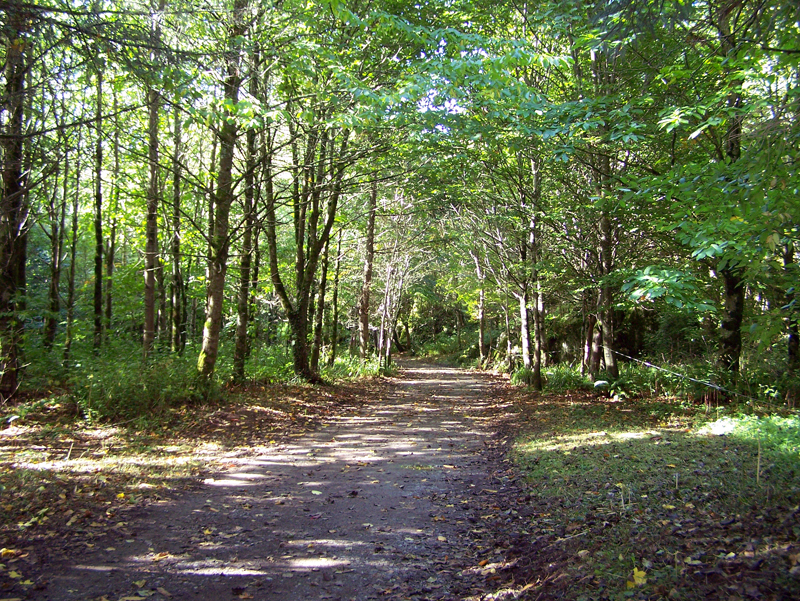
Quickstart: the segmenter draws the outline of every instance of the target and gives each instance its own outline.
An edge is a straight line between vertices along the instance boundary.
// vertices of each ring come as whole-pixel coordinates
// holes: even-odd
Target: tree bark
[[[743,321],[745,284],[741,267],[735,263],[734,257],[722,258],[723,264],[718,271],[722,275],[724,288],[723,317],[720,326],[720,366],[729,372],[734,379],[738,376],[742,346],[741,330]],[[724,145],[727,161],[732,164],[739,160],[741,153],[741,139],[743,128],[741,79],[737,82],[727,99],[727,107],[731,116],[725,135]],[[719,8],[717,25],[720,39],[720,52],[726,60],[734,60],[737,53],[735,35],[730,26],[730,18],[733,11],[726,5]]]
[[[329,240],[325,247],[321,262],[321,272],[318,289],[317,302],[317,307],[315,315],[315,319],[312,350],[310,361],[312,370],[319,371],[319,360],[323,343],[323,333],[324,313],[327,282],[327,278],[329,263]]]
[[[600,286],[600,305],[598,313],[598,319],[602,333],[604,359],[608,375],[615,379],[619,377],[619,373],[614,346],[615,335],[614,330],[614,319],[613,315],[614,291],[609,283],[605,282]],[[602,275],[607,278],[614,270],[612,231],[610,217],[604,208],[600,217],[599,230],[599,248],[602,265]]]
[[[366,360],[369,349],[369,323],[370,301],[370,291],[373,271],[375,222],[377,207],[377,181],[373,181],[371,187],[368,206],[366,239],[362,289],[358,304],[359,334],[359,350],[362,363]]]
[[[283,282],[279,268],[276,223],[275,197],[272,190],[271,174],[266,175],[267,195],[265,226],[269,251],[269,264],[271,281],[287,315],[291,331],[291,342],[293,346],[293,365],[295,373],[311,383],[321,383],[322,379],[311,367],[309,360],[308,321],[310,295],[321,253],[328,240],[335,218],[342,187],[342,182],[347,163],[344,158],[347,151],[350,132],[344,129],[340,134],[341,140],[337,158],[330,152],[330,173],[327,188],[329,192],[323,220],[318,185],[313,193],[309,193],[314,181],[313,161],[307,162],[303,177],[305,182],[301,188],[297,182],[293,187],[294,191],[295,261],[295,291],[293,299]],[[307,144],[316,146],[316,140],[310,139]],[[297,180],[300,171],[299,166],[294,171]],[[308,147],[305,155],[309,157]],[[296,161],[297,153],[293,150]]]
[[[24,149],[23,125],[26,89],[25,84],[26,69],[24,52],[26,45],[27,17],[20,3],[7,11],[5,61],[5,88],[2,100],[5,114],[5,130],[2,139],[2,170],[3,186],[0,199],[0,404],[16,392],[19,378],[22,330],[22,325],[17,314],[20,298],[24,293],[27,226],[26,174],[23,167]]]
[[[160,265],[158,253],[158,213],[160,196],[159,179],[159,114],[161,102],[161,95],[154,87],[148,86],[146,94],[148,110],[148,149],[149,183],[147,192],[144,263],[144,311],[143,356],[145,361],[153,348],[156,333],[156,281]],[[150,59],[156,62],[158,58],[156,49],[160,41],[160,28],[158,24],[165,5],[165,0],[160,0],[155,14],[151,15],[154,23],[151,33],[151,41],[153,48]],[[161,279],[163,283],[163,273]]]
[[[69,168],[69,154],[65,147],[63,182],[61,202],[57,202],[59,170],[57,166],[54,176],[53,194],[48,209],[50,225],[49,236],[51,256],[50,269],[50,280],[48,288],[48,310],[44,318],[43,331],[43,345],[45,349],[50,350],[55,342],[58,320],[61,305],[59,292],[62,269],[63,256],[64,230],[68,192]]]
[[[103,80],[102,72],[98,68],[96,84],[96,124],[97,136],[95,154],[95,182],[94,199],[95,203],[94,222],[95,244],[94,269],[94,328],[93,345],[96,351],[101,347],[103,336],[103,258],[104,250],[102,220],[102,175],[103,157],[102,132]]]
[[[226,108],[219,137],[220,151],[220,162],[215,199],[214,234],[211,240],[211,254],[210,271],[207,292],[207,307],[204,327],[202,348],[198,359],[198,370],[202,378],[207,381],[213,376],[218,355],[223,312],[224,286],[228,266],[229,244],[229,215],[233,197],[232,173],[237,134],[237,125],[235,120]],[[245,15],[248,5],[248,0],[234,0],[233,19],[226,55],[226,78],[223,86],[226,104],[237,106],[242,77],[240,70],[242,38],[246,31]]]
[[[785,298],[786,306],[788,308],[787,327],[788,331],[787,344],[787,367],[790,372],[795,373],[800,369],[800,326],[798,322],[798,311],[795,305],[796,297],[795,286],[788,286]],[[795,264],[794,257],[794,245],[790,243],[784,248],[783,259],[784,270],[786,273],[788,282],[797,281],[797,271],[793,268]]]
[[[728,264],[720,270],[724,284],[724,312],[720,330],[720,363],[723,368],[735,377],[739,370],[742,345],[741,325],[743,320],[744,310],[744,282],[739,269]]]
[[[484,366],[487,358],[486,344],[485,340],[486,336],[485,297],[485,276],[477,254],[470,250],[470,254],[475,264],[476,270],[476,274],[479,284],[479,294],[477,310],[478,332],[478,347],[481,366]]]
[[[114,144],[113,148],[114,158],[112,205],[113,216],[105,260],[106,264],[105,299],[105,321],[104,325],[105,339],[108,339],[113,313],[113,277],[115,266],[117,223],[116,214],[119,208],[120,186],[119,182],[120,172],[120,133],[118,95],[114,90],[113,95],[113,109],[115,117],[114,130]]]
[[[529,300],[527,287],[525,287],[517,297],[519,302],[520,326],[520,342],[522,355],[523,367],[529,369],[531,368],[531,362],[530,343],[531,341],[529,328],[530,324],[528,305]]]
[[[337,248],[334,277],[334,286],[332,298],[332,319],[330,336],[331,340],[331,353],[328,359],[328,366],[334,365],[337,354],[339,334],[338,330],[339,320],[339,308],[338,299],[340,275],[341,263],[341,259],[342,231],[340,230],[338,235]]]
[[[237,300],[237,322],[235,336],[233,371],[234,378],[239,381],[245,380],[245,362],[247,355],[249,339],[248,334],[250,302],[251,269],[252,259],[252,237],[254,225],[254,195],[256,160],[256,130],[252,128],[246,132],[246,160],[244,198],[244,228],[240,260],[240,279]],[[258,91],[258,51],[255,50],[252,58],[253,62],[250,78],[250,93],[255,97]]]
[[[183,274],[181,268],[181,211],[182,147],[181,114],[177,107],[174,110],[174,120],[173,143],[174,149],[172,174],[173,180],[172,209],[172,230],[171,249],[172,268],[170,289],[171,303],[170,327],[171,333],[171,340],[170,344],[172,352],[182,353],[185,343],[184,333],[186,324]]]
[[[80,152],[78,152],[76,159],[74,193],[72,207],[71,240],[70,251],[70,264],[68,282],[68,288],[65,342],[62,363],[65,368],[69,368],[73,333],[75,298],[75,286],[78,228],[78,217],[81,167]],[[82,130],[79,128],[76,149],[81,147]]]

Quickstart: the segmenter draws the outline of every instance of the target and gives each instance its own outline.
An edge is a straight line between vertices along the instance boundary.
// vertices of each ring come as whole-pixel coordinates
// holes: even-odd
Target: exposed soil
[[[518,487],[503,451],[504,440],[494,435],[498,423],[509,418],[489,376],[407,362],[400,377],[374,390],[375,397],[322,419],[315,429],[282,442],[269,435],[224,457],[225,468],[187,490],[173,489],[167,498],[116,510],[101,524],[52,531],[46,536],[9,541],[17,547],[0,575],[0,598],[37,599],[52,601],[96,599],[326,599],[495,599],[523,595],[528,574],[515,568],[511,556],[523,490]]]

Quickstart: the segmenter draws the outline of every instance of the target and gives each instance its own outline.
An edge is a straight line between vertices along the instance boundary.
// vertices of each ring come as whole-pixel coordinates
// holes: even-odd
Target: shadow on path
[[[205,481],[201,490],[129,512],[107,537],[78,545],[72,562],[39,567],[49,572],[46,585],[32,597],[56,601],[79,599],[267,599],[271,600],[424,599],[466,599],[479,592],[487,572],[474,568],[482,557],[493,557],[491,533],[480,527],[487,492],[493,492],[492,473],[497,469],[486,450],[490,433],[483,423],[489,416],[491,382],[482,376],[408,361],[384,397],[371,399],[356,415],[330,418],[319,430],[296,437],[293,442],[231,459],[228,471]]]

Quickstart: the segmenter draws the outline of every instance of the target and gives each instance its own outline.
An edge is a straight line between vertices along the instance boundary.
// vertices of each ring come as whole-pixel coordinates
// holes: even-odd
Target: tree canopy
[[[219,382],[294,375],[318,383],[337,362],[363,366],[373,354],[384,369],[395,352],[448,352],[463,362],[517,371],[523,381],[542,389],[547,366],[567,361],[595,379],[620,377],[620,364],[646,358],[697,366],[714,391],[733,391],[747,381],[788,399],[797,397],[800,348],[797,307],[800,131],[800,6],[791,2],[740,0],[649,0],[508,2],[311,0],[307,2],[118,0],[2,2],[2,193],[0,197],[0,392],[4,403],[26,385],[75,382],[98,361],[125,358],[142,369],[170,365],[184,375],[174,394],[207,397]]]

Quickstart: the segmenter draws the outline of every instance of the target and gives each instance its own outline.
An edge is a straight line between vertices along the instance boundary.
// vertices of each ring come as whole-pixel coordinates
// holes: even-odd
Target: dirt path
[[[232,459],[227,472],[206,481],[200,490],[127,512],[107,535],[90,542],[75,539],[65,552],[48,557],[45,550],[31,556],[29,568],[41,572],[35,588],[28,587],[28,598],[56,601],[79,599],[256,599],[275,600],[426,599],[479,599],[503,586],[506,555],[491,524],[511,512],[500,499],[518,494],[506,477],[486,423],[497,413],[490,400],[491,381],[477,374],[408,362],[385,396],[365,404],[356,415],[332,418],[316,431],[269,450]]]

